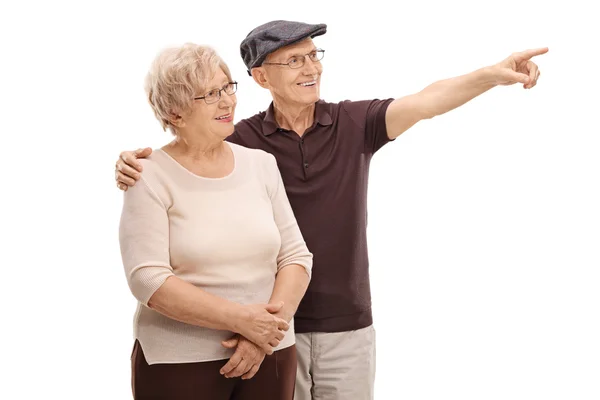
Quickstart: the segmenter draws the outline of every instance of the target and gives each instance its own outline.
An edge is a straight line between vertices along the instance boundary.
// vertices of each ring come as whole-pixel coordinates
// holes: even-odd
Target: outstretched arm
[[[479,69],[468,74],[435,82],[417,93],[396,99],[391,103],[386,112],[386,126],[389,139],[394,139],[421,120],[428,119],[441,115],[462,105],[498,85],[511,85],[520,82],[526,90],[535,86],[540,75],[538,67],[531,59],[535,56],[545,54],[549,48],[540,48],[516,53],[497,64]]]

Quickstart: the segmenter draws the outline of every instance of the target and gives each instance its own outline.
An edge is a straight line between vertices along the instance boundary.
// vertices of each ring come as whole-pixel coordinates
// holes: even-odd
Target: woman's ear
[[[185,122],[182,117],[182,116],[176,113],[170,111],[169,116],[169,124],[179,128],[185,127]]]

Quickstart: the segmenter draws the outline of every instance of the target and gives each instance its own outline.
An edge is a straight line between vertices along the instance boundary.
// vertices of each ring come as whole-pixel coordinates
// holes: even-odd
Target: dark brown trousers
[[[132,387],[134,400],[158,399],[173,400],[293,400],[297,367],[296,347],[292,346],[275,352],[271,355],[266,356],[257,374],[251,380],[241,380],[241,378],[225,378],[219,372],[228,360],[223,360],[193,363],[167,364],[158,364],[148,365],[139,342],[136,339],[131,359],[132,367]]]

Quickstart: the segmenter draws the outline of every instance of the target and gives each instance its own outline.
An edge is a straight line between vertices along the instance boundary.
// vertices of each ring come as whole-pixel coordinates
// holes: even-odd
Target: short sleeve
[[[168,277],[174,275],[170,265],[169,246],[169,222],[166,208],[143,176],[138,182],[124,193],[124,199],[119,231],[121,253],[127,281],[131,291],[138,301],[145,305],[154,293],[164,282]]]
[[[393,141],[388,138],[385,116],[388,107],[394,99],[392,98],[383,100],[376,99],[372,100],[351,101],[347,101],[340,103],[347,114],[359,127],[364,134],[365,152],[369,154],[373,154],[387,143]]]

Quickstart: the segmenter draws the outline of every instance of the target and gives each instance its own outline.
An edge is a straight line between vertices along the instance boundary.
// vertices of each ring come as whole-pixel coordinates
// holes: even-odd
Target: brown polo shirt
[[[308,247],[313,254],[312,279],[295,315],[295,329],[297,333],[314,332],[336,332],[360,329],[372,324],[371,300],[367,243],[367,192],[369,165],[372,155],[389,141],[386,130],[385,111],[393,99],[386,100],[346,101],[339,103],[328,103],[322,100],[316,103],[315,122],[301,137],[295,132],[279,128],[275,120],[272,103],[268,110],[236,123],[236,130],[227,140],[249,148],[261,149],[274,155],[277,161],[291,206]]]

